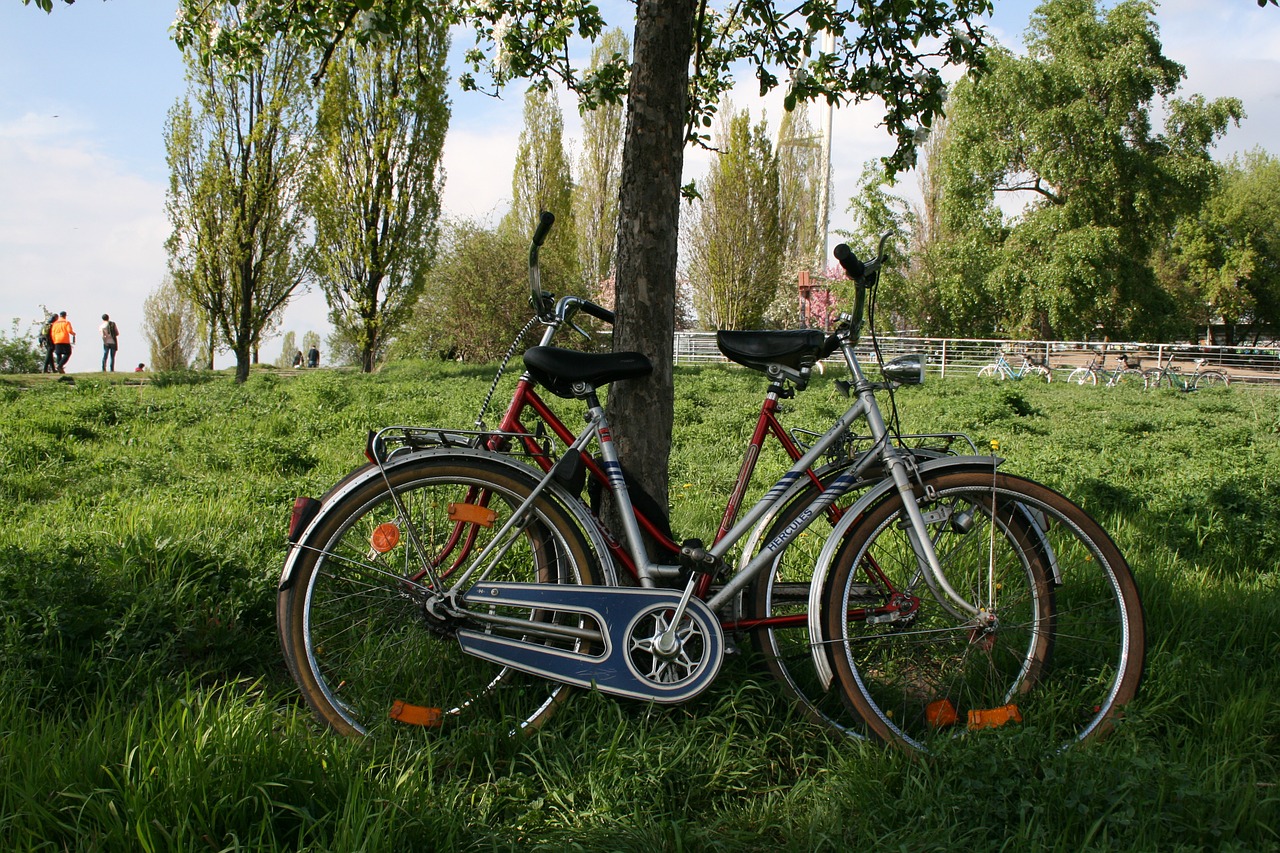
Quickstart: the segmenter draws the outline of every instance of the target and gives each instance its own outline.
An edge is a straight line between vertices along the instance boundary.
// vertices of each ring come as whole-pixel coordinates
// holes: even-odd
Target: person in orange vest
[[[65,366],[71,355],[73,345],[76,341],[76,334],[64,310],[59,314],[59,319],[52,324],[50,330],[50,337],[54,346],[57,372],[65,374]]]

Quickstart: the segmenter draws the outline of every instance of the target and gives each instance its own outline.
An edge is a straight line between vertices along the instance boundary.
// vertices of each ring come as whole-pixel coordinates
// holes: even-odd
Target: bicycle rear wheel
[[[487,545],[496,545],[486,563],[486,580],[549,583],[595,584],[596,563],[579,529],[553,499],[541,495],[502,542],[496,536],[532,490],[537,478],[482,459],[452,459],[446,456],[404,462],[388,467],[385,478],[376,472],[323,512],[304,541],[290,582],[278,593],[277,614],[285,659],[311,709],[331,728],[348,735],[367,734],[399,724],[448,729],[464,725],[479,732],[504,734],[531,730],[545,722],[571,689],[463,654],[455,636],[457,628],[486,626],[438,597],[427,570],[428,564],[446,589]],[[581,616],[543,610],[519,614],[535,630],[558,626],[582,627]],[[539,642],[582,651],[590,640],[548,639]]]
[[[1064,497],[1032,481],[995,473],[951,472],[926,480],[926,491],[935,496],[921,504],[946,581],[976,613],[964,609],[940,590],[931,590],[905,532],[902,498],[893,494],[869,510],[838,553],[829,582],[824,622],[837,677],[848,700],[875,736],[910,749],[927,750],[936,739],[1019,721],[1036,728],[1054,748],[1105,735],[1137,690],[1144,661],[1144,625],[1136,585],[1122,556],[1096,522]],[[880,577],[894,592],[868,607],[865,590],[871,577]],[[1033,532],[1019,516],[1034,520]]]
[[[1134,368],[1130,368],[1117,371],[1108,381],[1107,387],[1125,387],[1140,388],[1144,386],[1145,382],[1145,377],[1142,371]]]
[[[1174,385],[1174,380],[1172,375],[1166,371],[1157,368],[1153,368],[1143,373],[1143,384],[1145,389],[1166,388],[1172,388]]]

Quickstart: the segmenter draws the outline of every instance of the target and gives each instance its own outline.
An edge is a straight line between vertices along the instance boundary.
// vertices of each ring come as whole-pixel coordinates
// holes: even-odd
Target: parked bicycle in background
[[[1103,356],[1095,355],[1085,366],[1077,368],[1068,375],[1066,382],[1082,385],[1096,385],[1101,381],[1108,387],[1140,387],[1145,379],[1143,372],[1137,366],[1137,361],[1124,352],[1116,355],[1114,370],[1107,370],[1102,367]]]
[[[1052,373],[1046,365],[1030,358],[1025,352],[1021,353],[1022,365],[1015,371],[1002,350],[998,355],[996,362],[986,365],[977,372],[979,377],[988,378],[1020,380],[1024,378],[1036,378],[1048,383],[1052,380]]]
[[[1189,375],[1184,375],[1173,363],[1173,354],[1171,351],[1167,360],[1160,363],[1143,374],[1145,388],[1175,388],[1182,391],[1193,391],[1203,387],[1227,387],[1230,383],[1230,377],[1226,372],[1215,369],[1203,369],[1207,359],[1199,358],[1194,359],[1195,371]]]

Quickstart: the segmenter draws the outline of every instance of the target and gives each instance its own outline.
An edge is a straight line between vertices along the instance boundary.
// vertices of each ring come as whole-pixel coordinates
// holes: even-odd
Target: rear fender
[[[346,496],[365,485],[372,479],[382,479],[383,471],[392,472],[401,467],[436,457],[481,459],[502,466],[510,476],[524,479],[531,488],[539,482],[542,472],[502,454],[474,448],[449,447],[429,449],[394,455],[381,469],[372,463],[355,470],[331,489],[322,500],[322,505],[295,543],[291,544],[282,570],[278,588],[283,591],[292,585],[297,564],[301,556],[308,548],[309,540]],[[617,572],[604,539],[596,523],[579,498],[569,493],[554,481],[545,489],[572,517],[586,535],[589,543],[599,559],[603,582],[609,585],[618,585]]]

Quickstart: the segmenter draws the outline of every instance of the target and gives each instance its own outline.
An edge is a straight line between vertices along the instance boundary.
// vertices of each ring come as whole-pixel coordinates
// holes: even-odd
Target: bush
[[[0,373],[7,374],[32,373],[39,372],[44,360],[43,354],[35,345],[36,335],[24,335],[19,332],[20,321],[15,317],[8,335],[0,330]]]

